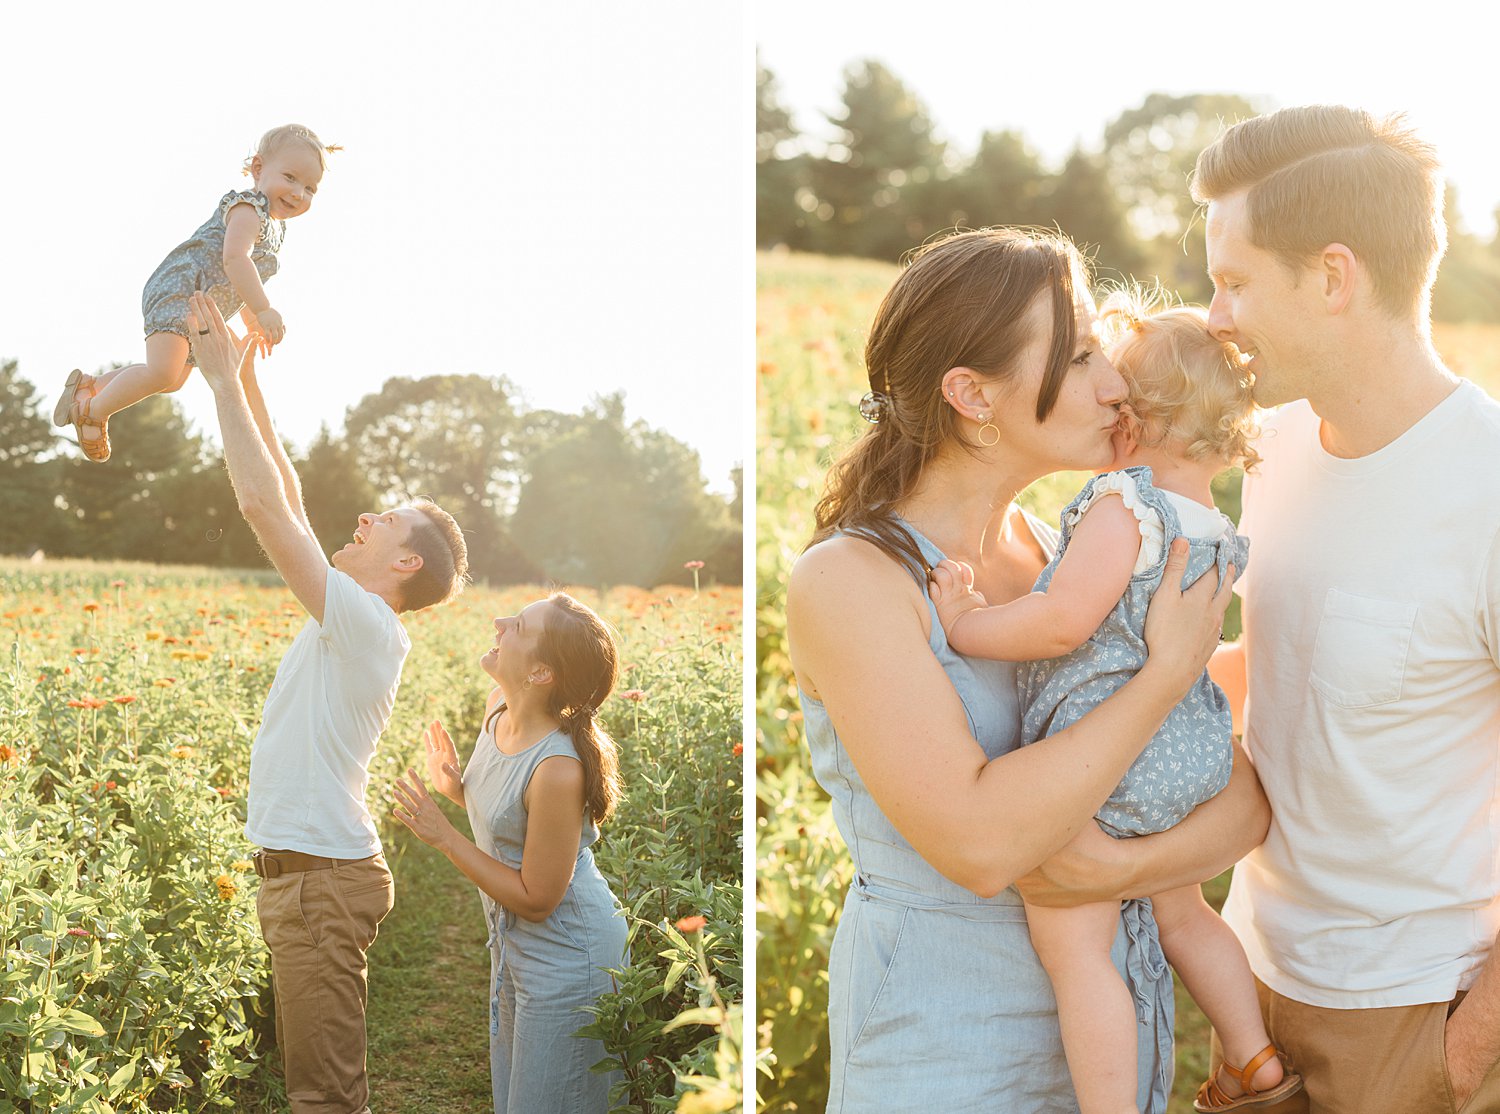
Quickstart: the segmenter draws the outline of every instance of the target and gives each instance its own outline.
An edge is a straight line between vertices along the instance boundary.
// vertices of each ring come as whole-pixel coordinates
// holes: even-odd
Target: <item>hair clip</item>
[[[880,423],[888,414],[891,404],[890,396],[880,392],[870,391],[861,398],[858,409],[862,418],[872,424]]]

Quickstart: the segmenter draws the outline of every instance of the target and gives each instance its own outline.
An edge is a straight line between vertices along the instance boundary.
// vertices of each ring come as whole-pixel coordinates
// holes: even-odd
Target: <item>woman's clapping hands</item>
[[[434,720],[424,732],[427,770],[434,789],[462,807],[465,803],[464,789],[455,744],[440,721]]]
[[[392,814],[423,841],[442,850],[446,841],[458,833],[428,792],[422,780],[415,770],[408,768],[406,778],[398,778],[392,789],[396,804]]]

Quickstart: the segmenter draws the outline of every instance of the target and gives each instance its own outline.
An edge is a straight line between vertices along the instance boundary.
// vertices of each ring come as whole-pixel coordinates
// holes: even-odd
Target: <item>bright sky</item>
[[[508,377],[530,407],[579,412],[595,395],[624,390],[627,413],[697,448],[710,486],[725,493],[748,440],[751,203],[749,173],[752,50],[742,13],[732,5],[663,0],[643,4],[338,1],[275,7],[171,2],[8,5],[0,20],[0,223],[0,358],[18,358],[22,375],[45,391],[48,412],[68,370],[143,359],[140,290],[160,260],[207,218],[223,193],[251,185],[238,169],[265,129],[299,121],[346,150],[334,155],[311,211],[288,222],[280,272],[266,289],[287,324],[287,340],[263,366],[261,380],[281,433],[304,447],[324,424],[341,429],[346,409],[389,377],[468,372]],[[177,396],[198,429],[218,439],[211,392],[196,374]]]
[[[1500,149],[1495,142],[1495,19],[1467,0],[1432,0],[1390,9],[1286,0],[1168,6],[1076,0],[1050,8],[932,0],[920,3],[810,4],[800,0],[756,0],[752,28],[761,62],[776,75],[783,100],[803,131],[827,134],[821,111],[838,111],[844,66],[863,57],[880,59],[922,99],[941,134],[966,154],[973,151],[983,130],[1016,129],[1048,161],[1057,166],[1077,142],[1096,150],[1108,122],[1152,93],[1226,92],[1264,98],[1272,108],[1301,103],[1344,103],[1377,112],[1403,111],[1439,150],[1469,229],[1488,238],[1500,196]]]

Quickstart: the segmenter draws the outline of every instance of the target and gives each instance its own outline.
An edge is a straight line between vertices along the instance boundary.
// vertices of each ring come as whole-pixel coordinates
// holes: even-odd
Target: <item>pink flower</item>
[[[686,569],[702,569],[706,564],[701,560],[692,560],[684,563],[683,567]]]
[[[625,690],[619,694],[624,699],[636,702],[643,700],[646,695],[645,691],[641,689],[636,688]]]
[[[83,938],[89,938],[93,935],[85,929],[75,927],[67,930],[67,935]]]

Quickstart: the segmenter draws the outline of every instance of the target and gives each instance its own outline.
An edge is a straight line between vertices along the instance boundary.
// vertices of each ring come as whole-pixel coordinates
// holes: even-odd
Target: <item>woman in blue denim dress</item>
[[[925,585],[931,568],[949,556],[974,567],[976,587],[993,603],[1028,593],[1056,544],[1051,532],[1013,505],[1022,488],[1053,471],[1108,467],[1125,384],[1098,350],[1095,312],[1078,252],[1062,237],[995,228],[951,236],[922,248],[888,292],[869,331],[865,358],[872,388],[861,409],[874,426],[835,467],[818,508],[816,537],[794,567],[788,589],[788,636],[813,763],[856,867],[830,962],[831,1113],[913,1109],[1040,1114],[1076,1109],[1050,985],[1029,940],[1018,882],[1033,902],[1059,904],[1129,898],[1216,875],[1261,840],[1270,816],[1248,764],[1237,760],[1230,787],[1169,832],[1118,844],[1089,821],[1204,666],[1216,642],[1229,591],[1206,577],[1185,591],[1157,593],[1147,627],[1151,658],[1138,674],[1088,717],[1037,746],[1022,748],[1014,664],[965,658],[949,648]],[[1112,953],[1138,1007],[1139,1109],[1162,1114],[1171,1082],[1172,989],[1148,903],[1129,902],[1123,909]],[[1174,548],[1164,575],[1182,580],[1186,553]]]
[[[397,818],[442,852],[480,888],[491,948],[490,1047],[494,1114],[605,1114],[617,1074],[590,1071],[606,1055],[601,1041],[573,1035],[593,1019],[587,1010],[614,987],[610,971],[625,965],[628,928],[619,904],[594,862],[591,849],[620,792],[615,747],[594,716],[614,685],[618,652],[607,628],[591,610],[559,592],[495,622],[496,642],[480,662],[496,683],[473,757],[460,775],[454,743],[436,722],[427,731],[428,771],[437,789],[467,809],[475,841],[465,840],[442,815],[414,770],[396,784]]]

